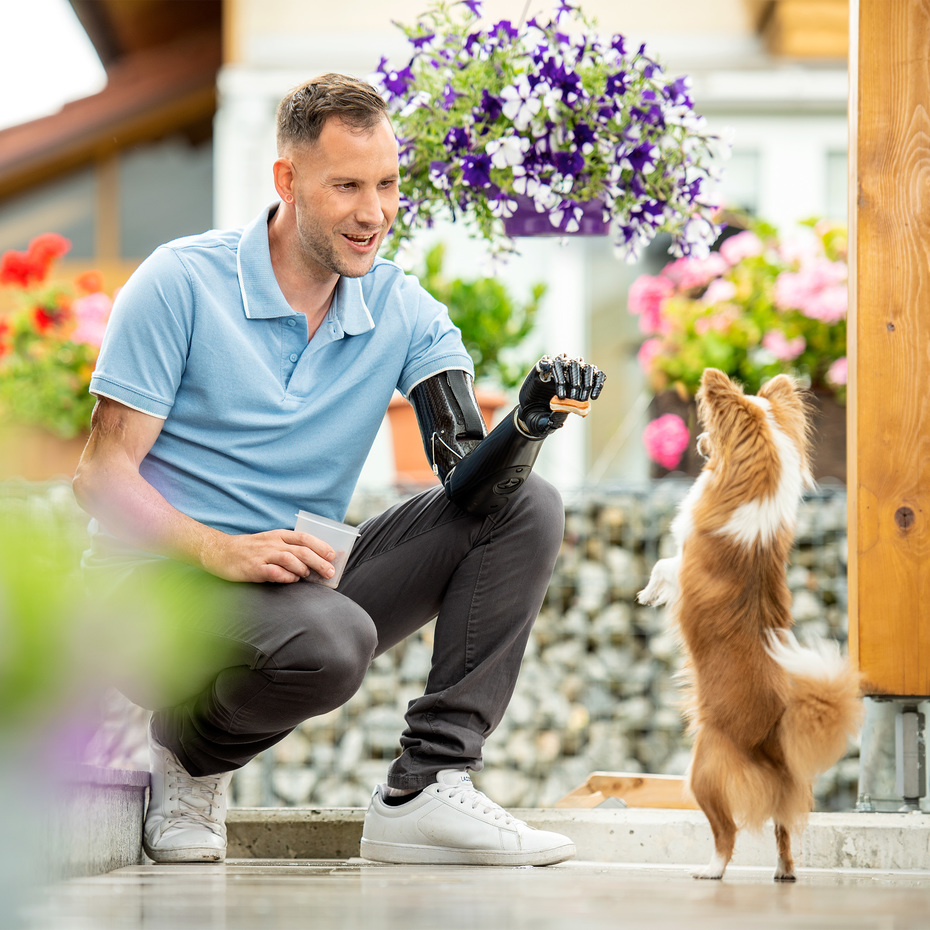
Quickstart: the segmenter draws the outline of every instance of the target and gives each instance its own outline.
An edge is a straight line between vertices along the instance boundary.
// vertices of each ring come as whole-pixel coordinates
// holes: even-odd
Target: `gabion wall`
[[[689,740],[683,728],[675,677],[682,660],[663,611],[637,605],[634,594],[645,585],[654,562],[674,551],[668,527],[690,482],[668,479],[638,488],[599,489],[566,499],[566,534],[549,590],[532,636],[515,694],[502,724],[486,743],[484,771],[475,779],[481,789],[507,807],[550,806],[583,782],[592,771],[684,774],[689,758]],[[307,723],[233,777],[233,804],[240,806],[364,806],[398,750],[406,703],[421,693],[430,662],[432,625],[375,661],[361,689],[345,707]],[[845,645],[847,632],[846,541],[846,489],[828,487],[806,498],[802,504],[796,544],[788,570],[797,630],[834,638]],[[855,805],[858,775],[858,746],[850,746],[848,755],[814,786],[818,810],[852,809]],[[356,499],[347,522],[357,523],[395,501],[387,495]]]

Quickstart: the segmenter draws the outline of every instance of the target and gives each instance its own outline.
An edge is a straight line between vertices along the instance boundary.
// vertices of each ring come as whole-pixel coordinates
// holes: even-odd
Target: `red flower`
[[[71,249],[71,242],[65,237],[56,233],[45,233],[33,238],[26,252],[11,250],[5,253],[0,260],[0,284],[17,285],[25,288],[34,283],[40,283],[45,280],[51,263]]]
[[[12,346],[11,340],[8,338],[11,328],[7,320],[0,319],[0,359],[11,350]]]
[[[36,330],[39,334],[45,334],[54,329],[60,319],[60,314],[46,307],[40,306],[34,308],[33,313],[33,323]]]
[[[0,284],[7,285],[18,285],[25,288],[34,281],[40,281],[44,278],[45,270],[40,266],[25,252],[10,250],[3,254],[0,264]]]
[[[103,279],[101,273],[95,270],[91,270],[83,273],[75,279],[75,284],[78,289],[86,294],[91,294],[98,293],[103,291]]]
[[[43,233],[33,239],[29,245],[28,254],[35,262],[43,267],[46,271],[53,260],[60,257],[69,251],[72,243],[65,237],[57,233]]]

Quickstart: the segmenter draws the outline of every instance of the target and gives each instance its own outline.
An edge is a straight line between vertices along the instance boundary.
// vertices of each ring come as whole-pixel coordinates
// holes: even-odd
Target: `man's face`
[[[398,210],[398,147],[389,122],[385,119],[371,131],[357,130],[332,117],[325,125],[316,143],[290,153],[294,174],[293,189],[299,250],[302,259],[313,272],[320,269],[348,277],[359,277],[370,271],[380,245],[389,231]]]

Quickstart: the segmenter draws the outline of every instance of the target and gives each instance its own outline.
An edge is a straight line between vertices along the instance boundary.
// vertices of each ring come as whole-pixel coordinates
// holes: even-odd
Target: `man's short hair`
[[[292,89],[281,101],[277,110],[277,146],[279,155],[290,144],[314,144],[328,119],[337,118],[352,128],[360,130],[373,130],[388,115],[385,101],[370,84],[352,77],[335,73],[328,73],[312,79]]]

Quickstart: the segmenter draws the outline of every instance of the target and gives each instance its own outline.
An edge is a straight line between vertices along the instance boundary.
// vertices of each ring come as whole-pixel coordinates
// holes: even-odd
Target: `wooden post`
[[[930,0],[850,0],[850,274],[848,432],[849,558],[849,630],[851,655],[864,673],[868,695],[930,697],[930,224]]]

